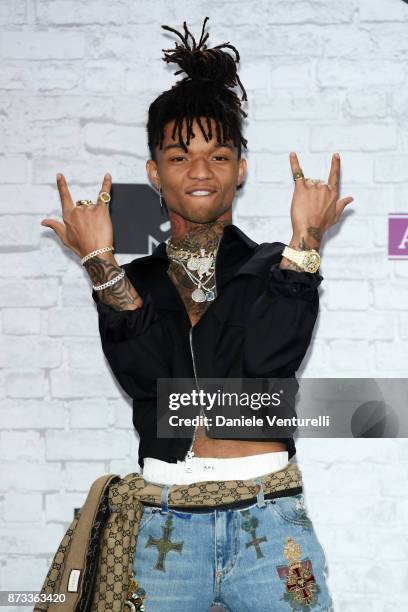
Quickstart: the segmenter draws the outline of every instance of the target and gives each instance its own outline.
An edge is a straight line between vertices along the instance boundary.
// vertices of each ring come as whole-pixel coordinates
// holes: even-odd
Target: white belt
[[[148,482],[167,485],[180,484],[189,484],[201,481],[246,480],[284,469],[288,463],[288,451],[280,451],[233,458],[225,458],[189,457],[183,461],[178,460],[177,463],[170,463],[150,457],[144,457],[143,478]]]

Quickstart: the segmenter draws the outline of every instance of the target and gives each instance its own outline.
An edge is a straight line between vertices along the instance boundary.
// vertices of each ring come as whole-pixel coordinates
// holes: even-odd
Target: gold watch
[[[287,246],[286,245],[282,252],[282,256],[292,261],[302,268],[305,271],[315,273],[319,267],[321,259],[319,253],[315,249],[298,251]]]

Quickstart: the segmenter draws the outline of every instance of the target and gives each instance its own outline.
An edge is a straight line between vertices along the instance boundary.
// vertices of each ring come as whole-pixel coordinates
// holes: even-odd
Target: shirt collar
[[[244,251],[246,246],[249,249],[254,249],[259,245],[246,235],[239,227],[234,224],[225,225],[219,249],[223,243],[223,248],[227,248],[234,244],[243,248]],[[166,242],[162,242],[152,251],[151,255],[137,259],[140,263],[142,260],[151,261],[155,259],[161,259],[169,261],[166,250]]]
[[[157,245],[151,254],[132,261],[135,283],[138,278],[146,283],[146,287],[153,295],[156,305],[162,308],[173,310],[182,310],[184,306],[175,286],[167,274],[167,269],[170,262],[166,250],[166,242],[163,241]],[[217,253],[217,263],[215,272],[217,292],[241,269],[251,271],[251,260],[252,256],[259,245],[234,224],[225,225]]]

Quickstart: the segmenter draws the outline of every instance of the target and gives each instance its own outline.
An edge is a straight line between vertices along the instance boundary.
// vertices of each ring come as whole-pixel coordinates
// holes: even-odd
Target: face
[[[176,214],[191,222],[206,223],[222,219],[231,218],[231,209],[237,186],[243,182],[246,172],[246,159],[237,159],[238,151],[231,140],[223,145],[216,142],[215,120],[211,120],[213,139],[207,142],[195,120],[192,125],[195,136],[190,141],[187,152],[178,143],[178,136],[175,141],[171,137],[174,121],[165,124],[162,149],[156,148],[156,161],[148,160],[146,167],[150,179],[157,188],[161,187],[164,199],[171,215]],[[183,141],[186,142],[186,127],[183,121]],[[202,125],[206,128],[206,119],[201,118]]]

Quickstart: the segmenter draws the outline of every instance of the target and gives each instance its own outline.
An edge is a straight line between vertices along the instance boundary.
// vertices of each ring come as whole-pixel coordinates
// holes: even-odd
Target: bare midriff
[[[263,442],[247,440],[235,440],[213,439],[207,437],[205,427],[200,425],[196,431],[196,437],[192,449],[196,457],[219,458],[225,458],[242,457],[264,453],[279,452],[287,450],[286,444],[281,442],[273,442],[267,441]],[[198,322],[201,317],[194,314],[189,313],[190,320],[193,327]]]

